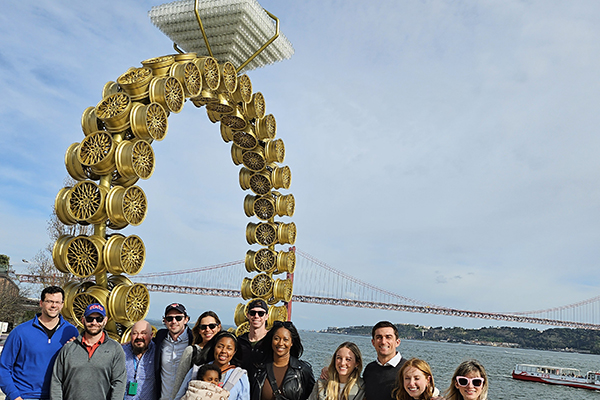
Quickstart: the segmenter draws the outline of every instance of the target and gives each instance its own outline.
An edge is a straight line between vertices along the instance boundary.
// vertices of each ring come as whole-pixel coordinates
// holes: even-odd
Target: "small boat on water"
[[[561,385],[594,390],[600,390],[600,372],[588,371],[584,376],[579,369],[523,364],[517,364],[512,373],[513,379],[523,380],[546,383],[550,384]]]

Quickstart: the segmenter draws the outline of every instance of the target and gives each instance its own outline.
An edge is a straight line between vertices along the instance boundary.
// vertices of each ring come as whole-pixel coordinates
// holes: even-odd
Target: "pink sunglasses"
[[[478,377],[473,378],[469,378],[462,376],[457,376],[456,379],[457,384],[461,387],[465,387],[469,385],[470,382],[474,387],[478,387],[482,386],[484,382],[484,378]]]

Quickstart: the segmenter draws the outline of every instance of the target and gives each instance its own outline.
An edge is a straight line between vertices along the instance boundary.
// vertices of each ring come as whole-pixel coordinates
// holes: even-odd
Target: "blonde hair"
[[[334,353],[328,369],[328,374],[329,378],[327,383],[326,394],[326,400],[347,400],[351,389],[356,383],[362,371],[362,356],[360,350],[357,345],[352,342],[345,342],[338,346],[338,347]],[[353,353],[356,363],[355,369],[351,372],[347,382],[340,395],[340,381],[339,374],[336,368],[336,360],[337,352],[343,348],[347,348]]]
[[[412,358],[403,365],[400,370],[397,377],[396,386],[391,395],[397,400],[412,400],[413,398],[409,395],[404,387],[404,373],[411,368],[415,368],[421,371],[428,379],[428,383],[425,391],[421,394],[420,399],[425,400],[429,400],[432,398],[434,389],[434,381],[430,366],[426,361],[416,358]]]
[[[478,372],[481,377],[485,379],[482,388],[481,393],[478,400],[487,400],[488,388],[488,378],[485,369],[481,363],[474,359],[462,362],[457,368],[452,378],[450,386],[445,392],[444,397],[448,400],[464,400],[464,399],[460,392],[456,387],[456,376],[464,376],[470,373],[474,373]]]

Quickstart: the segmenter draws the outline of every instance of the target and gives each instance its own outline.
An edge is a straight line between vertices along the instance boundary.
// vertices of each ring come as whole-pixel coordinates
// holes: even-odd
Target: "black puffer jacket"
[[[311,365],[308,363],[291,356],[288,368],[284,376],[280,389],[284,397],[282,400],[307,400],[312,391],[315,381]],[[251,383],[251,400],[260,400],[263,387],[267,378],[266,364],[261,364],[256,370]]]

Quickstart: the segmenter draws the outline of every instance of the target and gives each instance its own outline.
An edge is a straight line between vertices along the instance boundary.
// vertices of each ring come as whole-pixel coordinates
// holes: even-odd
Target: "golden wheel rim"
[[[243,323],[236,328],[235,335],[238,337],[244,334],[249,332],[249,324],[247,321]]]
[[[209,89],[214,90],[218,90],[220,83],[220,76],[219,67],[217,62],[214,58],[210,57],[202,57],[196,59],[194,61],[202,73],[203,81]]]
[[[276,121],[273,115],[271,113],[265,117],[258,120],[255,127],[256,136],[261,140],[268,140],[273,139],[276,135]]]
[[[247,74],[243,74],[238,79],[238,84],[236,90],[233,94],[233,98],[235,102],[242,103],[247,103],[251,101],[252,97],[252,86],[251,81]]]
[[[86,136],[90,134],[99,130],[103,130],[104,126],[103,122],[97,117],[95,111],[95,107],[90,106],[84,110],[81,120],[81,124],[84,135]]]
[[[274,167],[271,175],[272,177],[273,187],[278,188],[290,189],[291,181],[291,172],[288,166],[282,167]]]
[[[63,273],[70,273],[70,271],[67,267],[64,255],[66,251],[65,249],[69,242],[73,237],[72,235],[61,235],[55,243],[53,247],[52,254],[53,263],[58,270]]]
[[[277,235],[280,244],[289,244],[294,245],[296,238],[296,226],[293,222],[288,224],[280,223],[277,228]]]
[[[74,275],[81,278],[86,278],[101,271],[104,266],[103,261],[102,249],[106,240],[98,236],[78,236],[70,240],[64,249],[64,256],[65,264],[69,271]]]
[[[79,147],[80,143],[72,143],[67,149],[65,156],[65,164],[67,171],[72,178],[79,181],[89,178],[84,167],[79,161],[78,157]]]
[[[108,278],[107,283],[107,287],[109,291],[111,291],[116,287],[120,285],[131,286],[133,285],[133,282],[128,278],[122,275],[113,275]]]
[[[276,265],[276,251],[264,248],[258,251],[254,257],[254,263],[256,270],[263,272],[269,272],[273,271]]]
[[[237,72],[235,66],[231,62],[227,61],[222,64],[220,68],[221,78],[221,85],[220,89],[224,90],[230,94],[232,94],[236,91],[238,83]]]
[[[71,188],[67,187],[61,189],[58,193],[55,199],[55,208],[56,214],[58,218],[63,224],[68,225],[72,225],[77,223],[77,219],[70,213],[69,208],[69,197]]]
[[[162,141],[166,135],[168,127],[167,113],[163,107],[158,103],[154,102],[146,106],[139,103],[135,103],[131,112],[131,129],[135,137],[151,142],[153,140]]]
[[[252,280],[251,279],[247,277],[243,279],[241,287],[241,294],[243,299],[246,300],[252,298],[253,296],[250,288]]]
[[[185,64],[184,72],[185,78],[185,88],[189,96],[195,96],[199,94],[202,88],[202,78],[201,73],[197,66],[193,62],[189,62]]]
[[[136,226],[142,223],[145,217],[147,209],[147,203],[145,194],[138,186],[132,186],[127,188],[119,187],[112,188],[107,196],[107,213],[110,220],[115,226],[119,226],[129,224]]]
[[[145,262],[146,250],[143,241],[137,235],[131,235],[124,240],[121,253],[121,264],[126,273],[130,275],[137,275],[141,270]]]
[[[144,99],[148,97],[148,87],[152,77],[152,70],[146,66],[142,68],[135,68],[128,71],[122,75],[117,79],[118,84],[122,87],[125,92],[130,96],[132,100],[136,101]]]
[[[91,167],[92,171],[99,175],[104,175],[110,173],[115,167],[114,156],[115,148],[112,137],[110,134],[104,131],[97,131],[85,137],[79,146],[78,157],[78,161],[83,165]]]
[[[244,116],[237,107],[231,114],[223,115],[221,119],[221,123],[232,129],[237,130],[242,130],[246,128],[248,124]]]
[[[244,323],[247,319],[245,313],[245,305],[239,302],[235,309],[234,314],[234,323],[235,323],[237,327]]]
[[[274,298],[278,301],[282,301],[287,302],[291,301],[293,284],[292,284],[291,280],[287,279],[277,279],[274,284],[273,293]]]
[[[99,223],[106,219],[104,204],[107,192],[105,188],[100,186],[93,182],[89,181],[83,181],[78,183],[69,191],[68,200],[68,211],[77,221],[86,221],[90,223]]]
[[[163,77],[167,75],[172,65],[175,61],[174,56],[168,55],[170,56],[163,56],[149,59],[141,62],[143,66],[148,67],[152,70],[152,75],[155,77]]]
[[[265,148],[265,155],[268,163],[273,163],[275,162],[280,163],[284,162],[285,156],[285,147],[283,141],[280,139],[267,142]]]
[[[238,146],[243,149],[249,150],[253,149],[258,146],[258,141],[255,135],[249,132],[243,131],[235,131],[233,134],[233,142]]]
[[[264,117],[266,111],[266,107],[264,97],[261,92],[256,92],[252,97],[251,101],[247,103],[244,103],[244,113],[251,119],[259,119]]]
[[[288,273],[292,274],[295,272],[296,262],[296,257],[293,251],[286,252],[281,250],[277,255],[277,273]]]
[[[284,321],[288,320],[288,316],[287,309],[285,306],[270,306],[269,309],[269,316],[267,322],[267,329],[271,329],[275,321]]]
[[[266,161],[261,151],[248,151],[243,154],[242,159],[243,165],[252,171],[257,172],[263,170],[266,166]]]
[[[265,195],[270,192],[273,186],[269,177],[269,174],[260,172],[252,175],[249,180],[250,189],[257,195]]]
[[[146,287],[141,284],[125,285],[121,284],[115,286],[110,295],[108,305],[115,322],[123,324],[130,324],[136,322],[145,318],[148,312],[150,296]]]
[[[276,211],[279,216],[293,216],[295,212],[295,200],[294,195],[291,194],[287,195],[281,195],[277,196],[275,203]]]
[[[265,246],[269,246],[275,244],[277,240],[277,231],[275,227],[271,224],[267,223],[261,223],[256,227],[255,234],[255,238],[256,242]]]
[[[255,297],[269,297],[272,292],[274,283],[272,278],[266,274],[260,274],[253,278],[251,282],[250,289],[252,293]]]
[[[123,92],[111,95],[101,100],[95,108],[96,117],[103,121],[109,132],[114,133],[124,132],[129,126],[129,114],[132,104],[129,96]]]
[[[183,107],[185,99],[184,89],[177,79],[171,77],[166,79],[164,84],[165,88],[165,101],[168,109],[173,112],[177,113],[180,112]]]
[[[228,97],[223,94],[219,94],[217,97],[218,101],[206,104],[207,110],[212,112],[218,114],[218,118],[212,121],[213,123],[218,121],[222,119],[222,114],[230,114],[234,112],[236,108],[235,107],[228,98]]]
[[[262,197],[255,200],[253,205],[253,209],[255,214],[259,219],[267,221],[275,216],[275,205],[273,200],[267,197]]]
[[[138,177],[142,179],[148,179],[154,171],[154,153],[150,144],[143,140],[137,139],[133,141],[122,141],[117,147],[115,159],[116,161],[116,167],[122,177],[130,179],[134,177]]]

